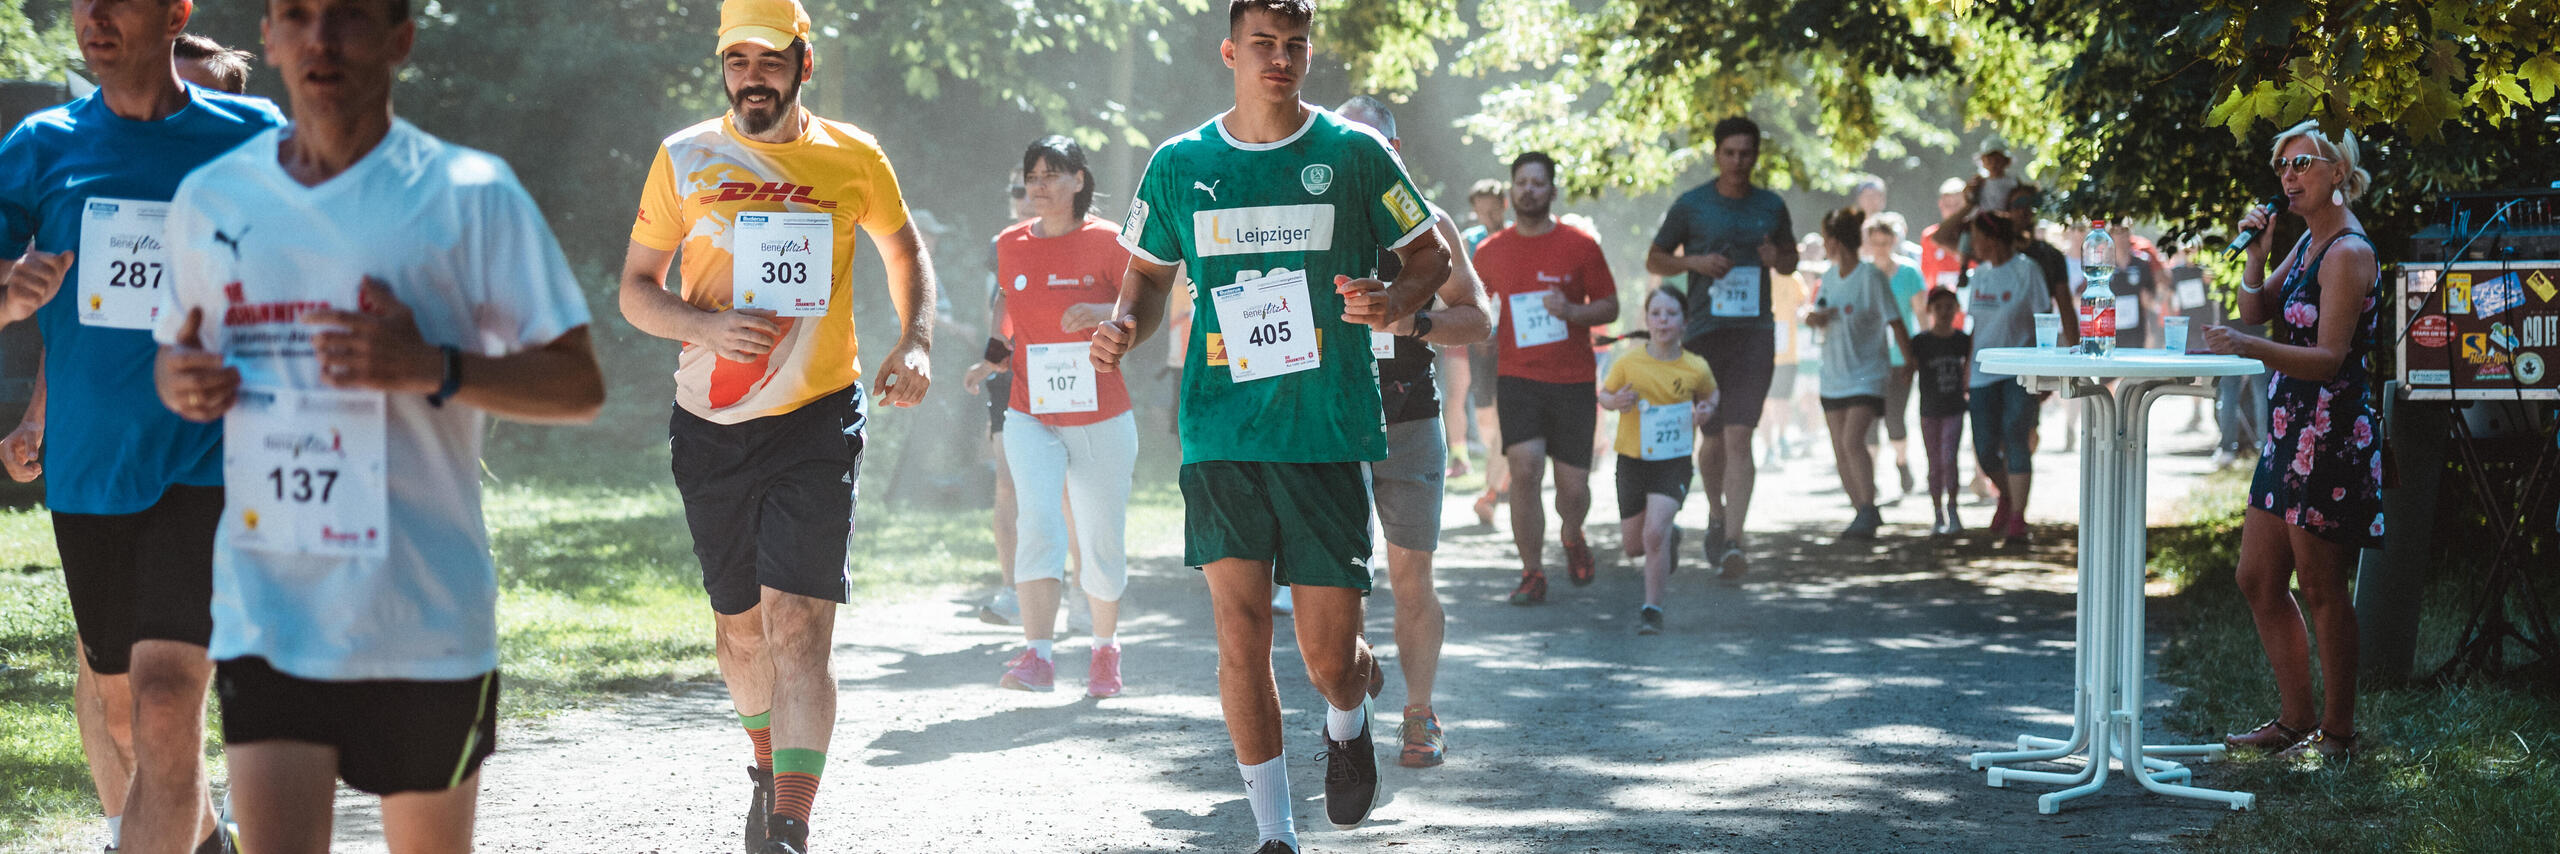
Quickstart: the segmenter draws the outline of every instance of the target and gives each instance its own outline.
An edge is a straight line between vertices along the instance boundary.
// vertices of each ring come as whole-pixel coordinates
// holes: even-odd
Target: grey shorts
[[[1389,457],[1370,466],[1373,503],[1387,543],[1394,546],[1422,552],[1435,551],[1440,533],[1447,451],[1442,419],[1436,416],[1386,425]]]

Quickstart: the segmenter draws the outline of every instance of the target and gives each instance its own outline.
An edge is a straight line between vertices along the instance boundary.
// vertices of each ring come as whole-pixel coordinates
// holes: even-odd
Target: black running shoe
[[[763,854],[805,854],[809,849],[807,842],[809,827],[806,822],[786,816],[772,816],[767,823],[767,838],[759,852]]]
[[[1276,839],[1265,841],[1253,854],[1298,854],[1297,850],[1280,840]]]
[[[744,850],[749,854],[764,854],[768,837],[767,822],[771,810],[773,791],[771,772],[756,766],[748,766],[747,771],[753,784],[753,793],[750,807],[745,817]]]
[[[1650,606],[1645,606],[1640,610],[1639,621],[1636,633],[1640,635],[1658,635],[1663,629],[1664,614],[1661,609]]]
[[[1325,789],[1328,818],[1337,829],[1351,829],[1365,821],[1374,806],[1378,785],[1378,771],[1368,718],[1367,700],[1362,705],[1363,722],[1360,733],[1350,741],[1334,741],[1327,733],[1324,738],[1326,761]]]

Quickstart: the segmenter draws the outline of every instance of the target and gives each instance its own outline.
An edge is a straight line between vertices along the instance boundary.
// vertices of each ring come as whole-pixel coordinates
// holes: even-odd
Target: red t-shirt
[[[1922,249],[1919,267],[1927,288],[1945,287],[1951,290],[1956,288],[1964,268],[1963,258],[1954,250],[1943,247],[1933,239],[1939,229],[1939,225],[1931,225],[1924,229],[1918,242]],[[1960,329],[1964,328],[1964,301],[1959,299],[1955,327]],[[1927,315],[1923,309],[1918,316],[1924,328],[1927,323]]]
[[[996,241],[998,284],[1004,295],[1004,325],[1015,349],[1008,368],[1015,374],[1008,408],[1031,415],[1029,350],[1031,345],[1090,342],[1093,330],[1062,331],[1061,320],[1068,307],[1082,303],[1114,303],[1131,254],[1118,242],[1119,228],[1107,221],[1089,217],[1078,230],[1058,237],[1043,238],[1035,235],[1036,219],[1017,224],[1000,233]],[[1094,376],[1098,397],[1095,411],[1034,415],[1042,423],[1063,427],[1088,425],[1112,418],[1132,408],[1120,372],[1098,373]]]
[[[1596,383],[1597,366],[1589,327],[1566,323],[1564,339],[1526,348],[1518,347],[1513,294],[1541,294],[1552,288],[1561,290],[1568,304],[1585,304],[1616,296],[1614,279],[1597,241],[1579,229],[1559,224],[1545,234],[1528,238],[1510,227],[1486,238],[1477,249],[1473,260],[1490,296],[1499,308],[1499,323],[1495,333],[1498,375],[1552,383]]]

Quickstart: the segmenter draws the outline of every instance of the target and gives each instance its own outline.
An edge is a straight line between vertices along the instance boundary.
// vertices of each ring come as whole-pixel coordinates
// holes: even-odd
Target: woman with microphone
[[[2308,233],[2269,272],[2273,210],[2254,208],[2238,226],[2257,237],[2249,242],[2237,306],[2243,324],[2267,323],[2268,337],[2251,336],[2224,324],[2204,330],[2209,350],[2261,360],[2271,369],[2269,430],[2245,509],[2237,577],[2275,677],[2281,706],[2277,717],[2252,731],[2226,737],[2228,746],[2282,751],[2287,759],[2316,754],[2344,762],[2356,748],[2354,691],[2357,671],[2357,629],[2347,583],[2359,549],[2379,546],[2384,530],[2380,500],[2380,424],[2369,395],[2369,364],[2377,342],[2379,272],[2375,251],[2350,206],[2367,188],[2371,176],[2357,165],[2358,144],[2351,131],[2333,139],[2313,120],[2283,132],[2275,141],[2273,164],[2292,214],[2303,218]],[[2320,650],[2322,696],[2314,703],[2304,612]],[[2299,609],[2289,582],[2299,579]]]

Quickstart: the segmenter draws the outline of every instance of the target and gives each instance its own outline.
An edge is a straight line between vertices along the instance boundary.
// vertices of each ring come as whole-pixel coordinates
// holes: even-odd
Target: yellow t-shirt
[[[1709,366],[1701,356],[1683,350],[1675,360],[1665,361],[1653,357],[1647,349],[1639,347],[1618,357],[1612,364],[1602,384],[1602,391],[1614,392],[1632,384],[1643,402],[1659,406],[1704,399],[1718,387]],[[1620,411],[1614,447],[1619,455],[1641,458],[1642,433],[1640,407],[1632,407]]]
[[[773,352],[750,364],[720,359],[707,347],[684,345],[675,375],[678,405],[700,418],[727,425],[788,412],[861,379],[850,286],[856,227],[883,238],[907,226],[908,215],[895,175],[873,137],[852,125],[803,113],[803,136],[788,143],[763,143],[740,136],[726,116],[689,127],[665,139],[651,167],[631,232],[632,242],[661,251],[679,251],[680,297],[696,307],[716,312],[733,306],[731,234],[738,214],[760,212],[829,213],[833,217],[832,288],[826,315],[777,319],[785,329]]]

